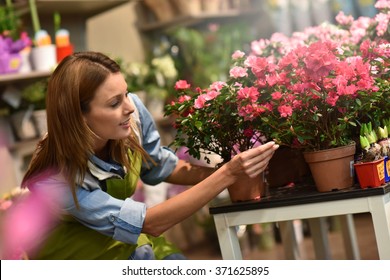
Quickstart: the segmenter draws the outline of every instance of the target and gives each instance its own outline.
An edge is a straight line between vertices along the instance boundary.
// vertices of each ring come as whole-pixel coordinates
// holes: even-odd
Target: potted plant
[[[200,157],[202,151],[212,151],[221,155],[225,162],[233,154],[253,146],[261,141],[261,136],[278,141],[280,144],[303,149],[306,161],[313,163],[310,168],[319,192],[350,187],[354,184],[351,167],[353,162],[356,145],[354,141],[357,124],[361,119],[363,113],[370,113],[371,108],[362,100],[381,105],[386,95],[377,93],[382,88],[378,85],[388,78],[389,69],[389,48],[388,33],[379,28],[382,22],[379,17],[371,20],[365,36],[355,32],[357,24],[351,23],[349,31],[345,27],[326,24],[310,28],[304,32],[295,34],[289,38],[281,34],[275,34],[268,40],[253,41],[251,45],[252,51],[248,55],[240,51],[235,51],[229,78],[226,82],[214,82],[208,89],[195,89],[182,80],[176,87],[179,91],[178,100],[167,107],[167,115],[175,114],[177,133],[174,144],[188,146],[191,156]],[[331,162],[314,159],[312,152],[322,156],[328,150],[335,152],[342,151],[341,155],[331,156]],[[342,160],[341,166],[332,167],[329,163],[339,162],[338,158]],[[323,169],[333,176],[325,175],[315,176]],[[328,181],[337,178],[337,182]],[[377,35],[372,38],[372,31]],[[318,180],[326,179],[324,183]],[[338,20],[344,19],[339,15]]]
[[[195,158],[199,159],[203,157],[208,164],[210,162],[209,155],[216,154],[222,158],[222,164],[229,161],[233,155],[246,150],[260,144],[265,140],[258,129],[261,124],[261,119],[252,118],[252,113],[244,110],[248,100],[243,96],[250,94],[250,90],[243,89],[240,93],[236,94],[229,84],[222,82],[216,82],[206,89],[194,88],[186,81],[180,80],[176,83],[175,88],[180,95],[175,103],[174,101],[166,106],[166,115],[174,115],[176,119],[174,125],[177,131],[173,145],[178,147],[183,146],[188,147],[188,153]],[[262,182],[261,178],[252,179],[248,178],[243,178],[241,182],[249,186],[254,186],[254,189],[250,191],[249,196],[255,198],[261,195]],[[245,194],[238,194],[240,200],[245,200]],[[235,194],[230,193],[232,200],[235,200]],[[229,192],[234,188],[228,188]]]
[[[360,146],[361,150],[358,154],[354,166],[361,188],[374,187],[380,186],[389,181],[389,176],[387,160],[389,153],[390,145],[388,137],[388,130],[387,125],[380,127],[376,130],[372,128],[372,122],[367,123],[363,123],[360,130]]]
[[[45,102],[47,85],[47,81],[44,79],[35,82],[23,88],[21,93],[23,106],[32,108],[32,117],[39,135],[42,136],[46,134],[47,130],[46,106]]]
[[[12,1],[8,0],[5,6],[0,5],[0,74],[13,73],[19,72],[23,65],[23,51],[28,49],[32,43],[27,33],[22,31],[21,25],[21,21],[19,16],[16,12],[13,6]]]

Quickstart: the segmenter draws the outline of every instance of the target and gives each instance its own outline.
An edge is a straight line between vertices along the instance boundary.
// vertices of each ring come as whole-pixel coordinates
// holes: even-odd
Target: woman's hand
[[[280,146],[274,143],[276,142],[271,141],[255,148],[250,149],[235,156],[226,164],[224,165],[233,177],[237,177],[244,173],[253,178],[255,177],[265,170],[276,149]]]

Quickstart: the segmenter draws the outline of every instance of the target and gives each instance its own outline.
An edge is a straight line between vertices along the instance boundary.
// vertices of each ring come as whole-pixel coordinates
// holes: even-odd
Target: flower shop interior
[[[346,187],[312,191],[320,194],[341,193],[350,188],[363,190],[384,189],[371,196],[383,196],[384,202],[390,202],[387,188],[387,152],[379,140],[387,139],[390,126],[390,106],[386,102],[386,94],[390,94],[390,27],[390,0],[103,0],[35,0],[0,0],[0,212],[12,206],[8,202],[19,195],[18,187],[38,142],[46,133],[45,96],[47,80],[58,62],[73,52],[88,50],[103,52],[116,60],[121,67],[127,82],[129,91],[138,94],[155,119],[163,145],[180,144],[193,145],[191,149],[175,145],[179,158],[214,167],[221,162],[221,157],[210,148],[183,139],[194,131],[176,127],[188,118],[176,103],[176,81],[187,81],[194,87],[205,89],[218,80],[231,89],[241,88],[237,92],[250,96],[251,92],[242,90],[243,84],[252,89],[254,84],[263,97],[267,92],[270,99],[262,99],[269,113],[261,115],[260,108],[256,119],[240,121],[268,137],[291,145],[273,157],[264,176],[266,191],[262,193],[263,200],[276,195],[272,189],[284,188],[284,195],[294,194],[293,189],[300,184],[321,185],[313,178],[315,171],[303,158],[301,149],[293,149],[298,144],[316,143],[307,149],[336,148],[354,139],[354,148],[347,160],[347,171],[340,167],[350,177]],[[237,225],[235,229],[243,259],[351,259],[375,260],[390,257],[378,248],[378,237],[390,242],[390,237],[378,234],[369,211],[357,211],[345,215],[317,215],[323,234],[320,240],[313,238],[313,219],[301,218]],[[224,259],[214,217],[209,208],[230,198],[227,190],[197,213],[166,232],[166,237],[175,242],[190,260]],[[317,93],[327,88],[331,93],[322,102],[342,104],[336,113],[328,107],[321,111],[317,102],[312,108],[300,107],[302,114],[295,114],[294,108],[281,102],[291,88],[281,81],[287,74],[296,94],[306,86],[319,102],[323,99]],[[176,194],[188,187],[162,183],[157,188],[140,182],[134,199],[143,200],[149,207]],[[376,163],[374,168],[379,177],[374,183],[364,183],[356,173],[363,158]],[[327,133],[314,135],[313,123],[319,123],[326,114],[332,125],[333,139],[327,139]],[[314,61],[314,51],[320,52],[321,61],[329,59],[327,66],[321,66],[319,60]],[[291,63],[298,56],[295,70],[281,70],[283,66]],[[338,177],[330,167],[324,167],[329,173],[321,177]],[[255,65],[262,67],[261,58],[266,58],[267,70],[257,69]],[[309,101],[301,97],[293,106],[301,106]],[[337,73],[337,80],[321,76],[325,71],[327,75]],[[217,139],[224,126],[210,134]],[[211,150],[205,160],[199,150]],[[256,109],[246,102],[245,112]],[[293,82],[293,77],[302,78],[306,83]],[[323,46],[315,43],[322,40],[332,42]],[[241,69],[251,69],[251,73],[239,74]],[[343,216],[349,217],[346,231]],[[242,135],[249,131],[247,126],[240,131]],[[317,248],[322,246],[326,251],[319,254]],[[251,85],[248,79],[256,77],[256,82]],[[388,203],[384,208],[388,216],[390,211]],[[349,248],[346,239],[350,239],[353,249]],[[329,51],[331,43],[339,46]],[[300,68],[299,63],[307,63],[306,68]],[[344,48],[341,41],[353,46]],[[308,126],[302,121],[310,117]],[[380,150],[381,155],[377,156],[374,148]],[[245,102],[235,98],[235,104]],[[387,220],[387,232],[390,228],[390,220]],[[344,95],[332,94],[337,90]],[[258,134],[252,133],[260,143]],[[204,131],[214,130],[205,126]],[[200,127],[195,122],[191,127]]]

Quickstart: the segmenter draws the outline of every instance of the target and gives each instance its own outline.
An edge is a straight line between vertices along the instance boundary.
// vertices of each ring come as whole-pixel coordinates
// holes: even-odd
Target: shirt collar
[[[90,161],[97,166],[103,170],[108,172],[119,173],[119,174],[123,173],[123,168],[117,163],[111,160],[111,158],[109,162],[104,161],[93,155],[90,156]]]

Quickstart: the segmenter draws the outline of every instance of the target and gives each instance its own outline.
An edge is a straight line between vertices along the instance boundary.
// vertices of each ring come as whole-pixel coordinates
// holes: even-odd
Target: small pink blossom
[[[247,69],[243,67],[236,66],[234,67],[229,71],[230,77],[237,78],[245,77],[248,76]]]
[[[178,98],[178,103],[183,103],[183,102],[191,100],[191,97],[187,95],[183,95]]]
[[[238,82],[235,82],[234,85],[234,87],[238,88],[242,88],[242,84]]]
[[[238,99],[246,99],[250,101],[251,102],[256,102],[258,98],[259,94],[258,90],[254,87],[245,87],[241,89],[237,92],[237,95]]]
[[[245,53],[239,50],[236,50],[232,55],[232,59],[239,59],[245,56]]]
[[[257,41],[252,41],[251,44],[251,50],[254,55],[260,55],[262,54],[264,49],[266,48],[269,43],[269,40],[265,39],[261,39]]]
[[[390,19],[390,13],[384,14],[385,13],[380,13],[376,15],[375,20],[378,24],[376,27],[377,34],[378,36],[382,36],[385,35],[386,32],[388,32],[389,25]]]
[[[200,95],[195,99],[194,106],[195,109],[202,109],[204,107],[207,100],[207,96],[206,94],[202,94]]]
[[[375,4],[375,8],[380,9],[378,10],[386,9],[390,9],[390,1],[388,0],[377,0],[377,2]]]
[[[282,118],[283,117],[287,117],[291,116],[293,111],[291,106],[287,105],[282,105],[278,107],[278,110]]]
[[[351,25],[354,20],[353,16],[350,15],[346,16],[343,11],[341,11],[337,14],[336,18],[335,18],[338,23],[342,25]]]
[[[210,86],[210,89],[214,90],[219,91],[225,86],[227,85],[226,82],[219,81],[215,81],[217,82],[213,82]]]
[[[240,107],[238,111],[240,116],[244,118],[245,121],[253,121],[261,112],[259,109],[259,108],[258,104],[247,104],[247,105]]]
[[[333,107],[336,106],[337,101],[339,98],[340,97],[336,94],[331,92],[332,93],[329,93],[326,99],[326,101],[329,105]]]
[[[192,86],[185,80],[180,80],[176,82],[174,88],[177,90],[183,90],[188,89]]]
[[[206,95],[206,99],[207,101],[212,100],[217,97],[220,93],[219,91],[214,90],[211,90],[207,91]]]
[[[282,98],[282,93],[278,91],[274,92],[271,94],[272,99],[274,100],[278,100]]]

